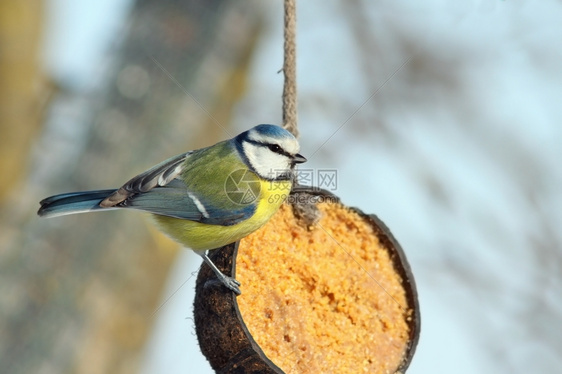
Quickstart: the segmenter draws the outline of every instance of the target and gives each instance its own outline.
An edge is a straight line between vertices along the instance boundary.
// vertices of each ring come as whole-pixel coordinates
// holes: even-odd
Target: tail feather
[[[102,190],[77,192],[61,194],[49,197],[40,202],[41,206],[37,214],[42,217],[53,217],[71,214],[82,213],[98,210],[108,210],[112,208],[101,208],[98,203],[117,190],[113,189],[110,190]]]

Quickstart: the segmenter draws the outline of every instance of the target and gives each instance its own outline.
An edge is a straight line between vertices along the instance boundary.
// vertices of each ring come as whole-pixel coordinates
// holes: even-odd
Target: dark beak
[[[294,164],[298,164],[306,162],[308,160],[305,157],[299,154],[297,154],[293,156],[292,160]]]

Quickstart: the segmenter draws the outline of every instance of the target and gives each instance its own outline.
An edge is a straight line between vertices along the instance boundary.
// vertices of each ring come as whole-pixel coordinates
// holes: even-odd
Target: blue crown
[[[274,138],[293,138],[293,135],[291,133],[279,126],[270,124],[261,124],[254,127],[253,130],[262,135]]]

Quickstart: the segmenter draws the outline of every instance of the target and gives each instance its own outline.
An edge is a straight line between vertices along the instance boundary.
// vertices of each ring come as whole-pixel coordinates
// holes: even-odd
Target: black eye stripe
[[[293,157],[292,155],[287,152],[280,146],[276,144],[258,142],[253,140],[247,139],[246,141],[249,143],[262,147],[266,147],[273,152],[283,155],[290,158]]]

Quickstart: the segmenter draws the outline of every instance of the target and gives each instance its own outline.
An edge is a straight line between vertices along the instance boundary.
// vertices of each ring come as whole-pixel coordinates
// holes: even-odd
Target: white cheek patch
[[[244,152],[254,170],[262,177],[267,179],[271,179],[289,172],[291,167],[291,162],[288,157],[271,151],[266,147],[260,146],[245,142],[243,145]]]

